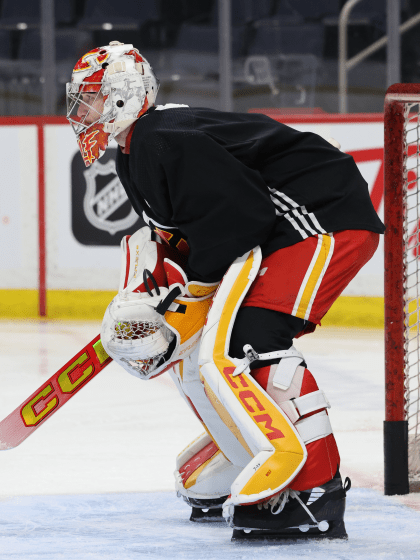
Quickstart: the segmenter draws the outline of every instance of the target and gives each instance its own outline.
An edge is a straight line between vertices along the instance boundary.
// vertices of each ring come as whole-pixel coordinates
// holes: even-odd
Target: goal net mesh
[[[420,192],[419,188],[420,172],[420,103],[405,103],[404,117],[403,152],[404,157],[403,174],[403,210],[404,228],[403,232],[404,302],[405,323],[404,327],[405,363],[404,380],[405,402],[405,418],[408,422],[408,440],[409,478],[411,482],[420,482],[420,304]]]

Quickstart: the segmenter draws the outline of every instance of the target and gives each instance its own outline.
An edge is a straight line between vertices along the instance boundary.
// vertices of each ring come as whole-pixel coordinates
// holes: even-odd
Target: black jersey
[[[131,139],[129,155],[117,150],[117,173],[134,208],[150,226],[179,248],[189,245],[188,269],[192,280],[218,281],[235,258],[260,244],[264,256],[278,249],[292,245],[312,235],[347,229],[363,229],[383,234],[384,228],[372,205],[367,186],[352,157],[342,152],[317,135],[309,132],[299,132],[264,115],[220,112],[209,108],[170,107],[153,108],[137,121]]]

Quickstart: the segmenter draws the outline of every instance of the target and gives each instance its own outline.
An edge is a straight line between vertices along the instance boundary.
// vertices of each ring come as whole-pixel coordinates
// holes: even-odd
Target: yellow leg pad
[[[223,422],[234,435],[239,442],[249,455],[253,458],[253,454],[243,437],[238,427],[227,410],[219,400],[214,392],[206,381],[203,381],[206,394],[209,400],[220,418]]]
[[[252,503],[270,496],[288,486],[304,465],[307,455],[306,448],[294,427],[286,416],[254,380],[247,374],[231,377],[235,367],[231,365],[222,369],[222,375],[226,383],[221,383],[218,379],[218,399],[230,413],[230,417],[247,449],[252,449],[253,458],[240,474],[234,482],[231,489],[232,501],[237,504]],[[201,366],[207,372],[206,379],[215,388],[215,368]]]
[[[259,385],[255,383],[249,375],[243,374],[232,379],[231,375],[233,371],[233,367],[224,367],[223,374],[236,398],[242,405],[243,409],[273,446],[273,451],[271,455],[265,462],[258,466],[254,464],[252,468],[253,474],[240,490],[240,494],[248,496],[270,491],[284,486],[286,481],[291,481],[303,465],[306,459],[306,449],[295,429],[285,415],[271,400]]]
[[[237,364],[227,354],[230,334],[237,311],[256,273],[256,251],[251,251],[248,256],[235,261],[222,281],[207,320],[208,328],[204,331],[200,354],[201,372],[219,400],[227,410],[240,430],[242,436],[251,450],[254,457],[233,483],[231,490],[231,503],[242,504],[255,502],[270,496],[288,486],[304,465],[307,455],[306,448],[297,431],[284,413],[253,379],[249,374],[245,373],[232,377]]]

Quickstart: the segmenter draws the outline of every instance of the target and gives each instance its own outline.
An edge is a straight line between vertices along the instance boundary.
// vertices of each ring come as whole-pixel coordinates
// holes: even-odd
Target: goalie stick
[[[112,361],[104,349],[98,335],[61,368],[24,402],[4,419],[0,423],[0,450],[12,449],[17,446],[37,429],[83,387]]]

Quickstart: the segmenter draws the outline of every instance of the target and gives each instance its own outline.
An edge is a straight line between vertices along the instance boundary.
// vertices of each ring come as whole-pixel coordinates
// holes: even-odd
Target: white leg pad
[[[189,357],[183,360],[182,371],[181,376],[179,364],[170,371],[171,376],[175,383],[181,395],[189,405],[193,404],[203,423],[210,433],[213,439],[222,450],[227,459],[233,464],[243,468],[249,463],[251,457],[237,439],[220,417],[209,400],[205,392],[204,386],[200,379],[199,368],[197,364],[198,356],[198,348]]]
[[[241,471],[241,467],[235,466],[226,459],[219,450],[207,463],[197,476],[193,475],[184,483],[179,470],[175,471],[175,487],[177,492],[182,495],[190,498],[201,499],[212,499],[224,497],[230,494],[231,485]]]
[[[195,456],[199,451],[212,442],[211,438],[206,431],[194,440],[180,453],[178,455],[176,459],[176,469],[179,470],[184,464]]]

